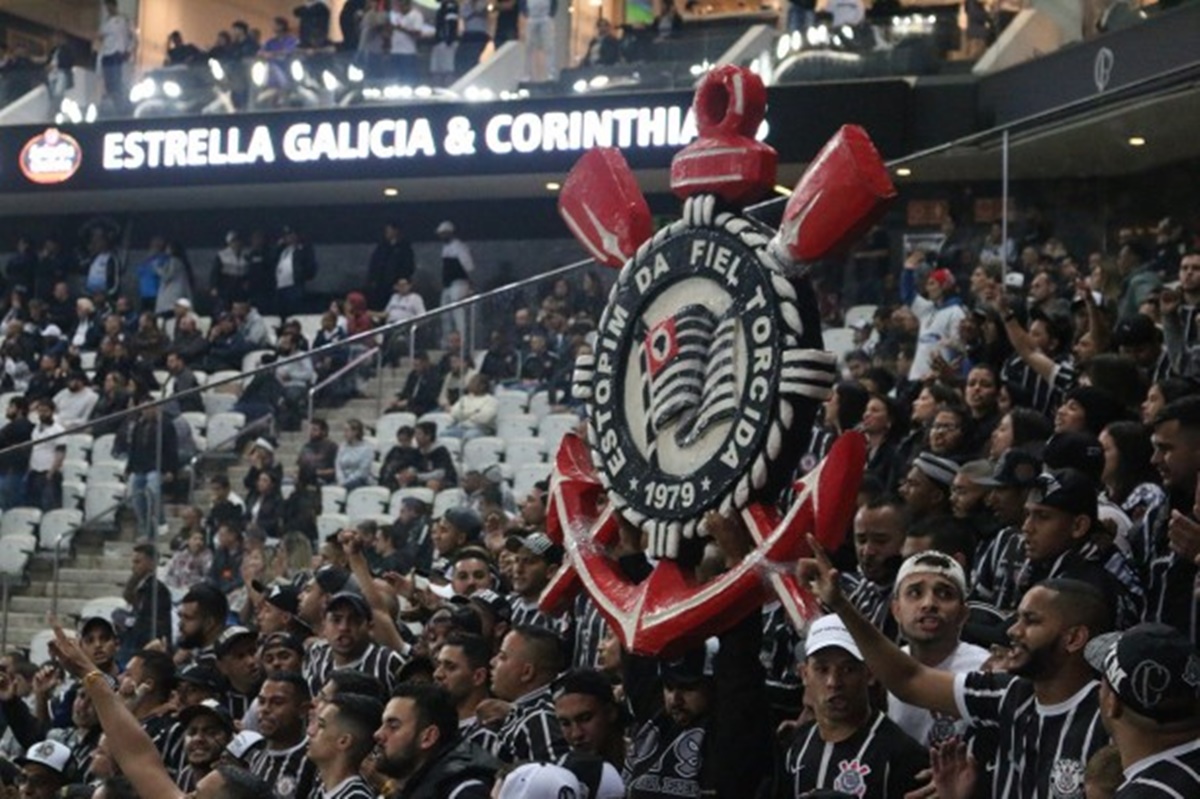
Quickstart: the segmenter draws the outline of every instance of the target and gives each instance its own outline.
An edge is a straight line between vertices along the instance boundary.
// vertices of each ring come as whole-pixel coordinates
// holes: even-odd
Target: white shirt
[[[289,246],[282,251],[276,266],[276,282],[277,288],[287,288],[295,285],[295,273],[293,261],[294,251],[294,247]]]
[[[467,244],[460,239],[454,238],[444,244],[441,253],[443,260],[450,259],[456,259],[461,265],[464,271],[469,274],[474,271],[474,264],[470,249]]]
[[[391,54],[396,55],[415,55],[417,51],[417,35],[425,27],[423,14],[414,7],[405,13],[394,11],[389,12],[389,20],[393,28],[391,42]]]
[[[393,294],[385,307],[386,319],[387,323],[394,323],[410,319],[425,313],[426,309],[422,297],[415,292],[410,292],[404,296]]]
[[[53,397],[56,410],[56,419],[65,428],[73,427],[87,421],[99,398],[95,391],[85,385],[79,392],[73,392],[68,388],[64,388]]]
[[[128,19],[119,13],[106,18],[103,22],[100,29],[100,53],[101,57],[129,53],[133,48],[133,33]]]
[[[963,721],[939,714],[936,721],[933,712],[905,703],[889,693],[887,716],[918,743],[928,746],[936,741],[929,740],[932,732],[937,743],[953,735],[961,738],[968,725]],[[954,673],[965,673],[979,669],[989,656],[987,649],[961,641],[954,651],[943,661],[933,668]],[[911,647],[905,646],[902,651],[909,654]]]
[[[62,433],[66,429],[56,420],[48,425],[43,425],[39,420],[35,425],[31,438],[34,443],[31,449],[29,465],[29,470],[33,472],[48,472],[54,464],[55,451],[61,442],[57,439],[41,443],[42,440]]]

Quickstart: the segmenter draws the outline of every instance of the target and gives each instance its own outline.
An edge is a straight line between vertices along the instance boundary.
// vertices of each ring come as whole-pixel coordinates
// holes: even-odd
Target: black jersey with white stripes
[[[817,723],[811,722],[799,727],[782,761],[783,773],[776,777],[775,797],[799,798],[817,790],[829,790],[852,796],[879,799],[899,799],[920,786],[916,775],[928,766],[928,752],[883,714],[877,711],[853,735],[839,742],[822,741]]]
[[[311,794],[310,799],[376,799],[377,793],[361,776],[355,775],[346,779],[331,789],[327,789],[321,784],[317,784]]]
[[[1155,754],[1138,761],[1125,770],[1125,780],[1114,795],[1114,799],[1192,799],[1200,796],[1200,738]]]
[[[1092,754],[1110,741],[1101,721],[1099,703],[1099,681],[1090,681],[1068,699],[1054,705],[1043,705],[1037,701],[1032,680],[1003,673],[971,672],[955,676],[955,699],[961,716],[972,726],[997,729],[999,738],[992,774],[992,796],[996,799],[1058,799],[1083,796],[1084,769]]]
[[[392,649],[374,643],[370,644],[359,658],[353,662],[340,665],[335,663],[332,649],[327,642],[321,641],[311,647],[305,660],[304,673],[313,696],[318,694],[333,671],[341,669],[350,669],[374,677],[385,689],[386,695],[390,695],[398,683],[398,674],[406,662],[404,657]]]
[[[307,756],[307,737],[297,745],[285,750],[277,750],[261,747],[249,756],[249,770],[271,786],[274,799],[307,799],[311,794],[316,783],[316,766]]]

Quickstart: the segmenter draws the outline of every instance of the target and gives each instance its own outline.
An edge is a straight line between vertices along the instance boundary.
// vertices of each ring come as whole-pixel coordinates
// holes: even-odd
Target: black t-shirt
[[[786,753],[783,762],[783,773],[777,781],[775,797],[801,797],[815,790],[831,790],[850,795],[878,799],[899,799],[919,786],[916,774],[928,767],[928,752],[883,714],[876,711],[869,721],[849,738],[836,743],[822,741],[815,721],[800,727]]]
[[[665,714],[661,713],[638,729],[629,748],[623,775],[629,799],[647,799],[670,796],[701,797],[701,770],[703,759],[705,729],[702,725],[680,729]]]

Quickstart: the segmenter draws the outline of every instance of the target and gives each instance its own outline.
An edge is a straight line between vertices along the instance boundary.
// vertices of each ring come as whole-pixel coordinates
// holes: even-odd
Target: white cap
[[[32,763],[39,764],[62,775],[66,774],[70,766],[72,750],[58,741],[47,740],[31,745],[23,757],[15,759],[18,764]]]
[[[193,307],[191,300],[185,297],[181,297],[175,301],[174,305],[180,306],[190,311]]]
[[[824,648],[835,647],[842,648],[860,661],[864,660],[860,650],[852,637],[839,617],[831,614],[819,618],[811,622],[808,628],[805,645],[805,654],[808,658]]]
[[[560,766],[541,763],[530,763],[518,767],[504,779],[499,792],[499,799],[582,799],[584,794],[579,781],[572,772]]]
[[[260,733],[249,730],[243,730],[235,735],[227,746],[226,751],[235,758],[240,760],[244,760],[246,755],[265,739]]]
[[[437,226],[436,231],[437,234],[454,234],[455,230],[455,226],[450,220],[444,220]]]
[[[929,550],[912,555],[906,559],[899,570],[894,584],[898,590],[906,578],[913,574],[933,574],[942,576],[954,583],[958,589],[961,597],[965,599],[967,595],[967,579],[964,570],[960,563],[952,557],[942,552],[935,550]]]
[[[44,328],[41,335],[46,338],[61,338],[63,335],[61,329],[56,324],[51,324]]]
[[[258,448],[273,453],[275,452],[275,446],[268,440],[262,437],[258,437],[253,441],[252,448]]]
[[[1007,288],[1019,290],[1023,288],[1025,283],[1025,276],[1019,272],[1010,272],[1005,275],[1004,283]]]

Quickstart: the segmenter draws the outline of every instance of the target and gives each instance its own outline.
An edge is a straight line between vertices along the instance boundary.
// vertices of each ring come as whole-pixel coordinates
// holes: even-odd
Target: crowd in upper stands
[[[898,291],[889,303],[847,314],[856,339],[796,469],[804,477],[847,430],[866,436],[868,463],[845,544],[794,566],[828,613],[799,632],[778,602],[765,605],[701,647],[659,660],[630,654],[586,593],[565,613],[546,613],[537,600],[567,554],[548,533],[549,465],[557,440],[587,413],[569,394],[574,357],[586,351],[605,299],[597,277],[556,280],[543,297],[509,311],[483,352],[470,352],[455,314],[444,314],[440,358],[393,336],[368,344],[408,370],[403,386],[374,424],[350,417],[339,431],[316,417],[295,460],[283,459],[280,431],[244,436],[244,479],[211,474],[206,503],[170,502],[182,525],[136,546],[122,612],[79,619],[78,643],[57,639],[58,668],[9,653],[0,680],[0,706],[7,723],[0,780],[24,779],[26,796],[48,797],[74,781],[103,796],[439,797],[542,796],[901,797],[1195,796],[1200,790],[1200,600],[1196,591],[1200,550],[1200,254],[1183,225],[1167,217],[1148,235],[1121,228],[1113,252],[1073,255],[1043,226],[1017,226],[1010,242],[991,231],[975,240],[947,225],[943,241],[884,267]],[[283,431],[299,428],[304,388],[348,362],[344,353],[286,362],[292,354],[425,311],[412,286],[416,264],[398,226],[390,226],[371,259],[364,289],[327,312],[313,341],[287,318],[263,319],[281,289],[303,290],[302,241],[291,233],[273,250],[231,234],[212,267],[212,293],[162,294],[174,275],[191,273],[183,253],[160,241],[137,271],[140,297],[124,296],[110,234],[98,229],[80,266],[53,243],[24,243],[4,274],[12,286],[5,324],[5,387],[14,390],[3,446],[195,385],[197,371],[238,370],[250,350],[269,350],[283,365],[256,375],[235,401],[247,418],[274,417]],[[190,412],[204,411],[204,398],[191,394],[174,406],[132,416],[115,427],[114,457],[124,451],[134,492],[167,491]],[[4,495],[45,509],[60,503],[64,453],[52,443],[5,454]],[[441,225],[443,303],[468,296],[481,268],[451,223]],[[754,546],[738,519],[714,517],[699,580],[735,566]],[[624,523],[609,554],[632,582],[654,569],[635,527]],[[163,429],[179,430],[159,466],[153,454]],[[207,335],[196,324],[201,303],[215,313]],[[140,518],[162,509],[134,503]]]

